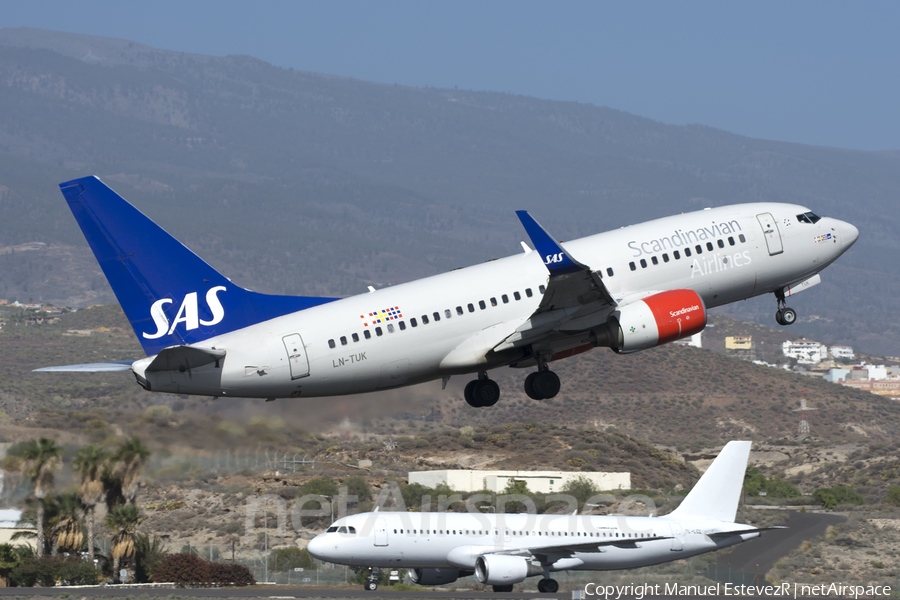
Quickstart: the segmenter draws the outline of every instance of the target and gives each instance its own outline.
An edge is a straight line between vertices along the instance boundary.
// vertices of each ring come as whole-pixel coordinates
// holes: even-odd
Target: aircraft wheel
[[[367,581],[364,585],[364,589],[367,591],[375,591],[377,588],[377,583],[374,581]]]
[[[496,593],[507,593],[513,591],[513,585],[493,585],[493,591]]]
[[[553,579],[546,579],[542,581],[546,582],[545,583],[545,593],[557,593],[559,589],[559,585],[557,581]]]
[[[786,324],[783,318],[783,311],[782,309],[778,309],[775,316],[775,321],[776,319],[777,324],[784,326]]]
[[[534,388],[534,380],[537,376],[539,372],[533,372],[528,375],[525,380],[524,384],[524,388],[527,396],[532,399],[537,400],[541,400],[545,398],[536,392]]]
[[[483,407],[487,407],[495,405],[499,399],[500,395],[499,385],[494,381],[490,379],[484,379],[480,380],[476,380],[472,392],[473,399],[478,402],[478,406]]]
[[[545,399],[553,398],[557,395],[560,389],[560,378],[553,372],[548,370],[546,371],[539,371],[533,381],[532,386],[535,392]]]
[[[795,322],[797,317],[796,313],[793,309],[789,308],[785,308],[781,311],[782,313],[781,317],[784,325],[790,325]]]
[[[477,380],[471,380],[466,386],[464,390],[464,397],[467,403],[471,406],[476,408],[482,406],[475,397],[474,392],[475,387],[480,382]]]
[[[538,582],[537,586],[539,594],[540,593],[547,593],[546,586],[546,579],[540,579]]]

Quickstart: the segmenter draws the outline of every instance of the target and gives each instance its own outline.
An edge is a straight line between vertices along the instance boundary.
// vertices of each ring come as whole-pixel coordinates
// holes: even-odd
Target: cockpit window
[[[326,533],[333,533],[337,531],[338,529],[338,527],[331,526],[333,527],[329,527],[326,531]]]
[[[342,533],[346,534],[347,532],[347,528],[344,526],[342,526],[338,528],[338,533]]]
[[[351,526],[348,526],[348,530],[350,534],[355,534],[357,533],[355,527]]]
[[[822,218],[813,212],[808,212],[796,216],[799,222],[804,223],[813,224],[819,221]]]

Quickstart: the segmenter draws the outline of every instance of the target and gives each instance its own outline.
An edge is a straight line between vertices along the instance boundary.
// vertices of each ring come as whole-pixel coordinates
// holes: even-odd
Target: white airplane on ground
[[[785,298],[820,282],[819,273],[857,241],[858,229],[844,221],[820,217],[803,206],[768,203],[735,205],[672,216],[559,244],[525,211],[516,212],[537,251],[525,246],[521,254],[344,299],[263,295],[239,287],[206,263],[98,179],[86,177],[59,185],[148,357],[136,360],[37,369],[41,371],[132,371],[140,385],[149,391],[216,396],[287,398],[355,394],[443,379],[444,386],[451,375],[478,374],[465,388],[465,398],[471,406],[493,406],[501,391],[486,372],[499,367],[537,368],[525,380],[525,392],[535,400],[555,397],[561,384],[547,363],[601,346],[622,353],[638,351],[695,334],[706,326],[706,309],[771,292],[779,304],[775,319],[783,325],[795,322],[796,312],[785,306]]]
[[[309,543],[307,549],[317,559],[339,564],[381,568],[409,568],[410,579],[421,585],[444,585],[474,573],[481,583],[492,585],[495,592],[506,592],[530,576],[543,575],[537,590],[554,594],[559,584],[549,576],[555,571],[629,569],[681,559],[734,545],[759,536],[766,529],[734,523],[751,444],[748,440],[729,442],[676,510],[662,517],[458,513],[372,512],[343,517]],[[377,573],[374,569],[364,588],[374,590]]]

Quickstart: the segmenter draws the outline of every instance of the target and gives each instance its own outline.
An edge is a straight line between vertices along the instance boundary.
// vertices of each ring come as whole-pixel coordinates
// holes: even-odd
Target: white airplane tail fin
[[[727,522],[734,522],[743,483],[751,446],[750,441],[730,441],[723,449],[677,509],[667,516],[676,517],[686,517],[690,516],[701,517]]]

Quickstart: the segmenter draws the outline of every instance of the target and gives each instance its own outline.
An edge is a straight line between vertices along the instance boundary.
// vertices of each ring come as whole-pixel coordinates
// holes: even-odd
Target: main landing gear
[[[775,319],[778,324],[784,326],[790,325],[796,322],[797,316],[795,311],[791,308],[787,307],[783,293],[779,292],[775,293],[778,305],[778,309],[775,316]]]
[[[559,588],[559,583],[555,580],[550,578],[541,579],[538,583],[538,592],[543,593],[557,593]]]
[[[494,381],[489,379],[486,372],[480,372],[478,379],[470,381],[466,386],[464,392],[464,396],[467,403],[473,407],[486,407],[493,406],[499,400],[500,392],[498,384]]]
[[[549,399],[555,397],[560,390],[560,379],[555,373],[549,370],[544,356],[538,356],[538,371],[530,374],[526,378],[524,384],[525,391],[528,396],[535,400]]]

